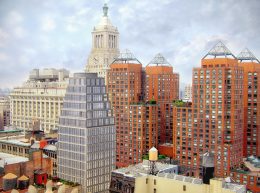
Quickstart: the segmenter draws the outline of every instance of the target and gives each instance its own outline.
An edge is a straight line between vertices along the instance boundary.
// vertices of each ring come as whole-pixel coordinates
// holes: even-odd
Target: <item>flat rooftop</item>
[[[0,167],[2,167],[3,168],[6,163],[7,165],[16,163],[25,162],[29,160],[28,158],[23,157],[10,154],[0,152]]]
[[[131,165],[125,168],[120,168],[116,170],[112,171],[115,173],[119,173],[124,175],[125,176],[133,177],[133,178],[141,176],[145,176],[149,175],[149,161],[147,160],[143,160],[143,162],[135,165]],[[159,174],[160,173],[164,172],[171,173],[177,173],[178,171],[178,166],[176,165],[167,164],[158,162],[156,162],[156,168]]]
[[[32,145],[23,137],[25,137],[24,135],[20,135],[18,136],[2,137],[0,139],[0,143],[3,143],[16,145],[25,147],[29,147]]]

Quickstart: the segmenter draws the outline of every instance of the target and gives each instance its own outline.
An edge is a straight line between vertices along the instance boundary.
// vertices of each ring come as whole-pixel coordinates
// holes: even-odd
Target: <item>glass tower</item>
[[[64,104],[59,121],[58,141],[58,169],[57,173],[59,178],[78,183],[82,185],[84,193],[91,192],[95,193],[108,192],[110,177],[110,172],[114,169],[115,163],[115,146],[116,138],[115,127],[110,105],[106,91],[105,82],[104,78],[97,77],[97,73],[75,73],[73,77],[69,79],[69,83],[64,100]]]

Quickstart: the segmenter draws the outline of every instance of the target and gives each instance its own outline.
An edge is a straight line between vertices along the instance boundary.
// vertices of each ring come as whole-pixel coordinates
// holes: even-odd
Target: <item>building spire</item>
[[[103,7],[103,16],[106,17],[107,17],[108,11],[108,7],[106,3],[105,3]]]

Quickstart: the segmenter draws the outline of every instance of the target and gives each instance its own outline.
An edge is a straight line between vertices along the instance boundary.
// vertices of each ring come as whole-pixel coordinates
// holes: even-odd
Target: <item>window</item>
[[[154,185],[156,185],[156,179],[154,179]]]
[[[154,193],[156,193],[156,189],[154,189]]]
[[[186,185],[183,185],[183,191],[186,191]]]
[[[146,184],[148,184],[148,178],[146,178]]]

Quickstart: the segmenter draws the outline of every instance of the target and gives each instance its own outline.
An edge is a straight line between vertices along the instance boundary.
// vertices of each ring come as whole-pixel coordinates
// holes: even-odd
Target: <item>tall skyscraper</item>
[[[158,139],[158,143],[162,144],[165,143],[172,143],[172,135],[173,137],[172,130],[172,101],[178,99],[179,99],[179,74],[173,72],[173,68],[169,62],[160,54],[157,54],[148,64],[145,69],[145,73],[146,77],[144,82],[145,88],[145,101],[155,100],[158,105],[158,131],[159,135]]]
[[[29,79],[22,86],[14,88],[10,95],[11,120],[11,124],[15,127],[26,130],[32,128],[33,120],[37,119],[40,123],[42,129],[48,134],[52,129],[57,128],[58,120],[63,103],[63,98],[64,98],[68,82],[69,71],[62,69],[45,69],[41,70],[37,69],[33,69],[30,73]]]
[[[232,168],[241,165],[243,154],[243,121],[244,117],[243,110],[243,67],[238,66],[238,61],[234,55],[229,51],[223,43],[219,42],[207,54],[201,61],[201,68],[193,68],[193,87],[192,106],[179,107],[181,104],[176,104],[174,111],[174,122],[173,126],[174,130],[174,158],[180,161],[180,165],[183,165],[198,171],[200,164],[200,156],[204,153],[209,151],[215,155],[215,176],[228,176]],[[199,175],[198,173],[193,175]]]
[[[141,132],[133,131],[129,124],[130,106],[131,104],[140,102],[141,97],[142,65],[133,55],[133,54],[128,51],[126,53],[122,53],[110,66],[110,70],[108,70],[107,80],[108,90],[113,108],[113,112],[115,117],[117,140],[117,145],[116,166],[121,167],[126,166],[133,163],[138,163],[139,160],[135,160],[131,157],[137,157],[141,158],[142,152],[139,152],[136,146],[140,147],[140,144],[138,144],[138,139],[140,137]],[[134,156],[137,152],[139,156]],[[142,143],[140,138],[139,143]]]
[[[83,187],[82,193],[92,192],[99,193],[108,192],[110,177],[110,172],[115,168],[115,142],[116,138],[114,120],[106,91],[105,82],[104,78],[97,77],[97,73],[75,73],[73,77],[69,79],[69,83],[65,97],[59,123],[58,138],[58,151],[57,158],[58,170],[57,172],[59,177],[63,179],[81,184]]]
[[[109,68],[109,66],[114,60],[116,58],[119,56],[119,33],[116,27],[112,25],[112,24],[108,16],[108,6],[105,4],[103,8],[103,16],[97,26],[95,26],[92,32],[92,49],[87,62],[86,68],[86,72],[94,73],[92,72],[98,73],[98,76],[106,78],[106,73]]]
[[[144,69],[142,69],[142,65],[128,50],[126,53],[122,53],[111,65],[107,76],[108,90],[112,104],[116,121],[117,137],[117,158],[116,163],[118,167],[123,167],[132,164],[140,163],[142,160],[142,156],[147,153],[150,148],[154,146],[157,147],[160,138],[165,140],[170,132],[172,133],[171,105],[173,99],[178,96],[178,74],[173,73],[173,69],[165,59],[160,54]],[[171,141],[172,135],[169,135],[169,141]]]
[[[244,151],[244,155],[245,157],[253,155],[259,157],[260,157],[260,66],[260,62],[253,54],[250,50],[246,49],[240,53],[237,57],[239,61],[239,66],[244,67],[244,147],[243,145]]]

